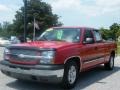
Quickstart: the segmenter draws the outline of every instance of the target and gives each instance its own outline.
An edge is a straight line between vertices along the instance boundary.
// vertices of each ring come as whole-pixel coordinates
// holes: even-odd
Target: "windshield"
[[[47,41],[59,41],[72,42],[79,42],[80,40],[80,29],[74,28],[49,28],[51,29],[47,29],[38,39],[38,40]]]

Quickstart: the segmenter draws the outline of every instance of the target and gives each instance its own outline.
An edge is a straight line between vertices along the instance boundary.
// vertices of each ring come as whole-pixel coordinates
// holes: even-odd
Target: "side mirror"
[[[92,38],[86,38],[84,42],[82,43],[86,44],[90,44],[94,43],[94,39]]]

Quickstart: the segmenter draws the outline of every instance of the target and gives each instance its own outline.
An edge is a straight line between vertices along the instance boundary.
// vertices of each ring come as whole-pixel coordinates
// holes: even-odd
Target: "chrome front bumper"
[[[20,79],[29,80],[31,80],[43,82],[61,82],[62,80],[63,75],[64,73],[64,69],[50,70],[44,70],[30,69],[24,69],[16,67],[13,67],[5,65],[0,64],[0,69],[2,72],[3,73],[7,75],[8,76]]]

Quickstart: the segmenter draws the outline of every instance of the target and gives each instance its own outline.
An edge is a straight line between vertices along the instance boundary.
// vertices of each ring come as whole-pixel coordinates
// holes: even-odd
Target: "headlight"
[[[42,57],[40,61],[41,64],[53,64],[54,62],[55,51],[44,51],[40,53],[42,54],[41,55]]]
[[[4,53],[5,54],[10,54],[10,50],[7,48],[5,48]]]
[[[5,48],[4,53],[4,58],[5,60],[9,60],[9,58],[10,50],[7,48]]]

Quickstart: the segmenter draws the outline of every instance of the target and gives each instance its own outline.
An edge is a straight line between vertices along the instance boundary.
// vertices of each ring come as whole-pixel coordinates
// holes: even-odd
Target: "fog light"
[[[4,58],[5,60],[9,60],[10,58],[10,56],[9,55],[5,55]]]

